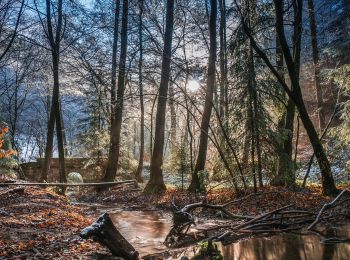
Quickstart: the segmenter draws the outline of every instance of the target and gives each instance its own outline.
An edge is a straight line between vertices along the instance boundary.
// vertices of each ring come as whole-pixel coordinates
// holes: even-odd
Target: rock
[[[3,216],[6,217],[11,215],[7,212],[1,209],[0,210],[0,216]]]
[[[69,183],[84,183],[84,182],[83,178],[80,173],[76,172],[70,172],[67,177],[68,184]]]

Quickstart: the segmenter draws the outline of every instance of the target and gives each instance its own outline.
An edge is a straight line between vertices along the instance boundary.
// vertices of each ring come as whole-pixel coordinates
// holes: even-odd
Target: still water
[[[221,246],[222,254],[225,259],[255,260],[323,260],[330,260],[334,259],[345,260],[350,260],[350,243],[326,244],[320,243],[320,238],[315,235],[307,235],[303,236],[292,234],[282,234],[269,237],[257,238],[246,240],[226,246]]]
[[[239,242],[224,246],[220,244],[218,246],[222,253],[224,259],[232,260],[236,259],[241,260],[324,260],[329,260],[333,259],[340,260],[350,260],[350,243],[326,244],[320,243],[320,238],[316,235],[298,235],[289,233],[266,237],[261,237],[245,240]],[[171,227],[171,217],[167,215],[163,215],[156,211],[116,211],[110,213],[112,220],[122,234],[139,252],[142,255],[157,253],[165,250],[167,248],[162,244]],[[350,225],[334,230],[327,230],[327,236],[338,236],[350,238]],[[190,248],[169,259],[179,259],[184,256],[191,258],[194,254],[194,250]]]
[[[170,216],[162,216],[159,212],[155,211],[118,211],[109,213],[112,220],[115,225],[120,232],[135,248],[141,255],[145,255],[149,254],[158,253],[167,249],[163,243],[167,234],[171,228],[171,220]]]

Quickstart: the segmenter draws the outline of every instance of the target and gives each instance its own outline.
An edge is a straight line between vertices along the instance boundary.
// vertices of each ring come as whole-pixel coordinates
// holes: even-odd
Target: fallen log
[[[174,225],[185,223],[185,222],[192,223],[194,219],[190,213],[192,211],[196,209],[197,208],[203,208],[212,209],[220,211],[224,214],[231,219],[251,219],[254,217],[248,216],[246,216],[235,214],[230,213],[225,207],[231,203],[228,203],[220,205],[209,204],[205,202],[201,202],[190,204],[187,205],[180,209],[176,206],[174,202],[173,201],[173,205],[176,210],[173,213],[173,219]]]
[[[24,187],[17,187],[12,189],[11,189],[4,192],[0,193],[0,196],[4,196],[10,194],[19,194],[23,195],[24,193]]]
[[[285,206],[263,214],[255,217],[244,222],[238,224],[234,223],[227,224],[219,226],[211,227],[205,230],[206,231],[211,231],[226,228],[230,229],[232,231],[236,232],[253,224],[254,224],[259,221],[264,219],[281,211],[294,205],[292,204]]]
[[[108,214],[109,213],[105,213],[99,217],[96,222],[94,222],[91,226],[87,227],[81,231],[80,236],[81,238],[86,239],[92,238],[94,241],[98,242],[109,249],[114,256],[121,257],[128,260],[134,260],[139,259],[139,253],[135,249],[120,233],[116,228],[113,223]]]
[[[60,186],[64,187],[79,186],[114,186],[124,184],[131,184],[135,183],[136,185],[136,181],[134,180],[126,180],[124,181],[114,182],[110,182],[90,183],[25,183],[27,182],[21,183],[16,182],[10,183],[0,183],[0,187],[13,186]]]
[[[320,222],[322,214],[324,213],[324,211],[332,207],[342,196],[346,191],[347,190],[344,190],[340,193],[339,193],[337,197],[331,202],[324,204],[313,223],[309,225],[307,229],[309,230],[313,228],[316,224]]]
[[[294,205],[292,204],[285,206],[269,212],[265,213],[254,218],[241,224],[237,225],[232,227],[231,230],[238,230],[251,224],[256,223],[256,222],[265,218],[281,211],[287,208],[289,208]]]

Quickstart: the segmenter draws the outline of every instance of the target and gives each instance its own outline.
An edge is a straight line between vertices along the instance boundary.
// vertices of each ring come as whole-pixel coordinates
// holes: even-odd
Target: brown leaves
[[[18,244],[18,249],[22,251],[25,250],[32,249],[33,245],[34,245],[34,241],[32,240],[28,240],[30,241],[19,241]]]
[[[35,256],[47,259],[55,255],[60,256],[65,254],[69,255],[73,255],[77,252],[68,252],[65,248],[74,247],[79,244],[78,231],[92,223],[92,219],[84,217],[80,208],[67,203],[67,199],[63,197],[46,190],[27,187],[23,193],[14,194],[1,192],[4,196],[1,197],[0,204],[0,209],[7,212],[7,215],[0,215],[0,256],[13,257],[21,255],[26,255]],[[87,248],[87,244],[77,251]],[[6,188],[1,190],[6,192]],[[75,236],[76,241],[72,241]]]

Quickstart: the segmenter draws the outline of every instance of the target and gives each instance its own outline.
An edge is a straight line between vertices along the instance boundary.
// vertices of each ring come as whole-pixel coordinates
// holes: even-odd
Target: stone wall
[[[85,182],[90,182],[97,181],[101,180],[105,170],[107,159],[105,158],[65,158],[66,174],[73,172],[77,172],[81,174]],[[44,160],[43,158],[39,158],[36,162],[30,162],[21,164],[22,169],[27,179],[33,181],[39,181]],[[52,158],[49,172],[48,177],[48,182],[59,182],[59,173],[58,158]]]

